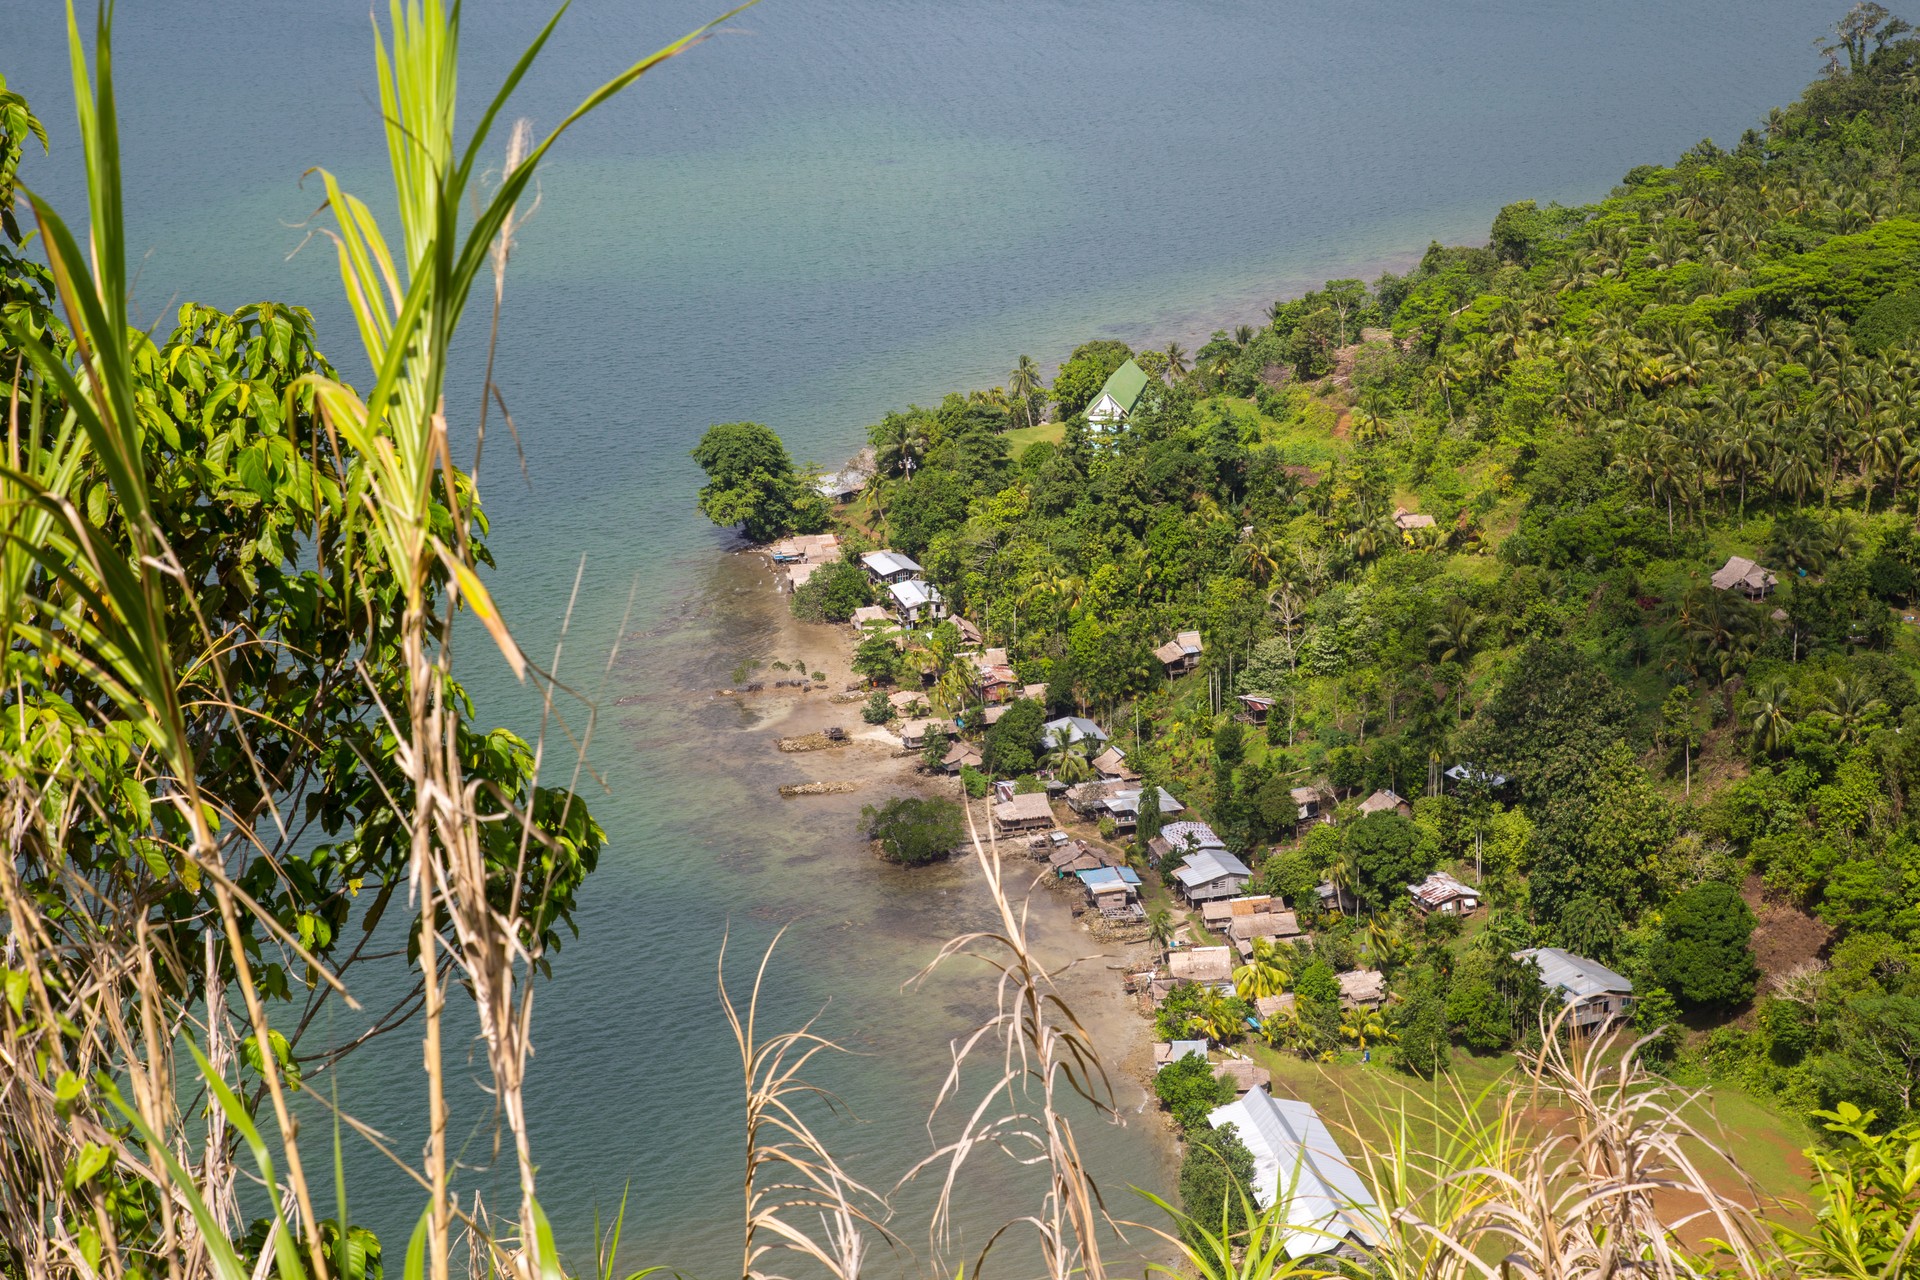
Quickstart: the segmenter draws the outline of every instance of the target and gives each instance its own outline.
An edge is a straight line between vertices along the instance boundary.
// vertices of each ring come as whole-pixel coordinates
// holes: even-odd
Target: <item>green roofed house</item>
[[[1134,360],[1129,359],[1109,377],[1096,398],[1086,411],[1087,422],[1098,431],[1116,431],[1125,422],[1148,383],[1148,375]]]

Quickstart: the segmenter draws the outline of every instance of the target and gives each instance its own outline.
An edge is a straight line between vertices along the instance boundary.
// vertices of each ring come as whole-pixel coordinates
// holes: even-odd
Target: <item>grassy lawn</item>
[[[1370,1065],[1353,1060],[1312,1064],[1252,1042],[1241,1047],[1273,1072],[1273,1092],[1310,1102],[1335,1128],[1359,1134],[1371,1147],[1379,1148],[1406,1117],[1416,1149],[1438,1145],[1430,1134],[1424,1140],[1417,1126],[1424,1117],[1459,1111],[1458,1098],[1474,1103],[1486,1115],[1504,1099],[1510,1087],[1526,1088],[1527,1080],[1507,1055],[1480,1057],[1456,1049],[1448,1072],[1434,1082],[1422,1081],[1386,1066],[1380,1052]],[[1808,1165],[1800,1150],[1812,1139],[1802,1125],[1735,1087],[1704,1088],[1685,1113],[1698,1132],[1730,1153],[1766,1197],[1786,1203],[1765,1206],[1773,1219],[1805,1223]],[[1702,1150],[1696,1156],[1724,1192],[1738,1193],[1737,1177]],[[1540,1123],[1559,1117],[1542,1115]]]
[[[1016,428],[1005,433],[1011,456],[1017,461],[1028,446],[1037,443],[1058,444],[1064,437],[1064,424],[1060,422],[1041,423],[1030,428]]]

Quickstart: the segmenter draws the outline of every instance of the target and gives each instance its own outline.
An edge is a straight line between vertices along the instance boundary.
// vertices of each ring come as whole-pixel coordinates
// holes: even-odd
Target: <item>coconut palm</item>
[[[1438,651],[1437,662],[1457,661],[1464,664],[1478,647],[1487,620],[1463,601],[1456,599],[1448,603],[1441,617],[1429,626],[1429,648]]]
[[[1345,1010],[1341,1016],[1340,1031],[1342,1038],[1352,1042],[1358,1050],[1365,1051],[1370,1043],[1392,1042],[1394,1035],[1388,1028],[1384,1016],[1376,1009],[1365,1009],[1356,1007]]]
[[[1176,341],[1170,341],[1165,350],[1166,362],[1166,372],[1170,381],[1187,375],[1190,368],[1187,351]]]
[[[1020,355],[1008,378],[1008,392],[1021,403],[1029,428],[1033,425],[1031,405],[1032,399],[1042,388],[1038,365],[1029,355]]]
[[[1201,1031],[1210,1039],[1222,1043],[1238,1037],[1244,1029],[1239,1005],[1216,989],[1210,988],[1202,997],[1193,1019]]]
[[[883,473],[911,475],[912,471],[924,457],[929,445],[926,428],[917,415],[891,414],[880,426],[875,437],[876,463]]]
[[[1284,993],[1292,978],[1290,947],[1270,938],[1255,938],[1252,943],[1252,952],[1247,962],[1235,969],[1233,979],[1236,990],[1242,998],[1251,1001]]]
[[[1239,324],[1234,331],[1234,342],[1244,349],[1252,340],[1256,332],[1253,326],[1246,324]]]
[[[1821,698],[1818,710],[1833,721],[1838,737],[1843,744],[1853,744],[1879,715],[1887,711],[1886,703],[1874,696],[1864,677],[1857,676],[1851,679],[1836,676],[1831,690]]]
[[[1153,909],[1148,920],[1148,934],[1150,942],[1162,953],[1167,949],[1177,929],[1177,925],[1169,908],[1163,905]]]
[[[1092,739],[1083,739],[1074,743],[1063,743],[1045,757],[1044,763],[1059,781],[1072,784],[1088,781],[1096,775],[1091,756]]]
[[[1784,745],[1792,728],[1790,701],[1790,684],[1783,678],[1775,678],[1756,687],[1743,705],[1742,712],[1747,718],[1755,747],[1773,755]]]

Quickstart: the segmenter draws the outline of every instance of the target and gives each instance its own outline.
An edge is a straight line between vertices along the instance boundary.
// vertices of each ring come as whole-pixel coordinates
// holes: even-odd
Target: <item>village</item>
[[[1381,1014],[1399,998],[1373,922],[1338,875],[1323,879],[1299,902],[1259,889],[1259,873],[1170,789],[1145,783],[1110,730],[1086,715],[1061,715],[1041,722],[1039,736],[1051,765],[1016,778],[986,776],[983,737],[1020,702],[1045,703],[1045,685],[1021,683],[1004,649],[985,644],[978,626],[954,614],[911,556],[882,548],[857,557],[880,603],[855,609],[848,625],[855,643],[881,638],[903,652],[932,645],[934,629],[945,625],[966,675],[964,692],[939,688],[931,666],[884,694],[884,731],[933,778],[987,782],[975,803],[982,834],[1002,856],[1030,859],[1037,883],[1062,896],[1091,938],[1136,956],[1115,975],[1155,1030],[1151,1070],[1157,1074],[1196,1059],[1233,1095],[1207,1113],[1213,1126],[1231,1123],[1254,1156],[1256,1199],[1270,1205],[1292,1179],[1293,1248],[1303,1252],[1351,1251],[1375,1240],[1377,1210],[1316,1106],[1276,1085],[1273,1065],[1292,1056],[1343,1069],[1365,1069],[1390,1034]],[[1524,947],[1508,955],[1533,969],[1569,1034],[1594,1035],[1632,1019],[1634,984],[1595,960],[1555,947]],[[1292,788],[1296,843],[1314,830],[1383,813],[1411,816],[1413,804],[1389,788],[1350,793],[1314,778]],[[1407,913],[1416,922],[1436,918],[1455,934],[1484,916],[1485,896],[1467,868],[1435,870],[1404,887]],[[782,539],[768,551],[789,592],[846,555],[839,536],[828,533]],[[1339,1034],[1331,1042],[1302,1029],[1304,970],[1329,959]],[[1193,675],[1206,646],[1198,631],[1182,629],[1153,649],[1168,681]],[[1435,771],[1436,788],[1505,786],[1466,762]],[[1768,571],[1741,562],[1726,570],[1727,586],[1758,597],[1773,583]],[[1235,719],[1251,728],[1264,728],[1277,700],[1241,693]],[[859,476],[851,470],[829,483],[850,487]],[[958,704],[951,715],[936,714],[936,704]]]

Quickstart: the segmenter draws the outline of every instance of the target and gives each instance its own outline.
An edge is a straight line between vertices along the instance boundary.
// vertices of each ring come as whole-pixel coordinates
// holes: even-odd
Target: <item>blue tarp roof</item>
[[[1137,887],[1141,882],[1137,873],[1130,868],[1112,868],[1104,867],[1080,871],[1075,873],[1090,890],[1104,885],[1119,883]]]

